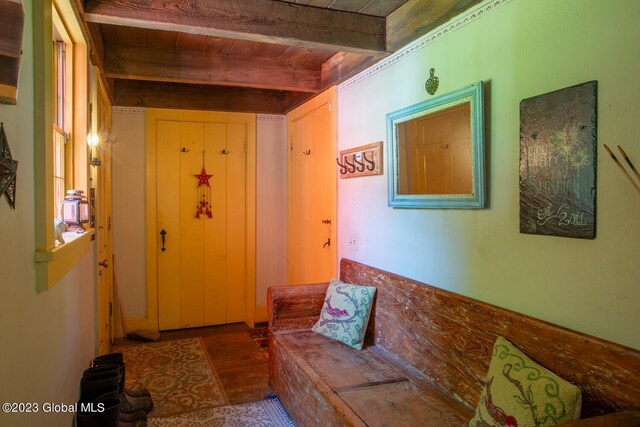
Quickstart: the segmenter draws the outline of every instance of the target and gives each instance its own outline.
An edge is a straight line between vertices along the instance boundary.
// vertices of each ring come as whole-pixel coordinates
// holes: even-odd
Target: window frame
[[[66,64],[67,70],[66,83],[71,95],[65,102],[65,133],[71,135],[65,146],[65,187],[81,189],[88,194],[89,182],[89,162],[86,138],[88,128],[89,58],[87,38],[83,30],[76,7],[71,0],[33,0],[34,68],[39,71],[34,74],[34,102],[35,198],[35,239],[36,287],[38,291],[47,290],[53,286],[84,257],[91,247],[91,242],[94,230],[89,230],[64,244],[56,247],[54,240],[54,220],[56,216],[54,204],[54,164],[53,160],[54,142],[54,65],[53,32],[54,24],[58,32],[67,34],[70,42],[67,46]]]
[[[73,167],[73,147],[71,143],[67,144],[70,134],[70,130],[67,125],[67,118],[72,119],[73,115],[73,105],[71,101],[73,97],[72,87],[73,83],[73,43],[65,26],[54,6],[53,13],[53,43],[53,65],[52,69],[53,75],[52,83],[53,87],[53,145],[54,215],[55,220],[62,218],[62,201],[66,194],[66,189],[71,187]],[[58,242],[53,243],[58,246]]]

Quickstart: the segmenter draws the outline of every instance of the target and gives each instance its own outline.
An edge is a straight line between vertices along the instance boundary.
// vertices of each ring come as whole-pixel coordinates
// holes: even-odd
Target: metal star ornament
[[[201,173],[193,176],[199,179],[198,180],[198,187],[202,186],[203,185],[210,187],[209,179],[214,175],[211,175],[207,174],[205,169],[203,166]]]
[[[2,122],[0,124],[0,196],[4,195],[9,204],[12,209],[15,209],[16,184],[16,180],[18,161],[13,160]]]
[[[205,164],[205,151],[202,152],[203,160],[202,171],[199,175],[194,175],[198,180],[197,190],[196,209],[195,218],[198,219],[203,215],[205,215],[211,219],[213,215],[211,203],[211,186],[209,182],[210,179],[213,175],[206,173]]]

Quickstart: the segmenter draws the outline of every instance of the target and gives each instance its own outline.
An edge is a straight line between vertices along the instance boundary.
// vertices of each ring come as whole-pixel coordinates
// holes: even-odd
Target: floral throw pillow
[[[504,338],[499,337],[495,343],[486,381],[475,415],[469,425],[473,427],[499,426],[504,427],[539,427],[556,425],[579,419],[582,401],[580,389],[535,363]]]
[[[343,283],[334,279],[329,284],[318,322],[311,329],[316,333],[341,342],[359,350],[362,349],[363,342],[374,296],[376,291],[375,287],[360,286]]]

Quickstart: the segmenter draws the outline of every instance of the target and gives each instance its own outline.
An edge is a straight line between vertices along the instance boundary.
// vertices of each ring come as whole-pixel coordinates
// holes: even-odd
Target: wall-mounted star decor
[[[213,175],[207,174],[205,169],[203,168],[200,174],[194,175],[198,180],[198,186],[206,185],[206,186],[210,187],[209,180]]]
[[[13,160],[2,122],[0,124],[0,197],[4,194],[5,197],[12,209],[15,209],[16,183],[16,178],[18,163],[18,161]]]
[[[209,182],[210,178],[214,175],[207,174],[205,167],[205,151],[202,152],[203,160],[203,164],[201,174],[193,174],[198,179],[197,194],[197,200],[195,218],[199,219],[202,215],[206,215],[208,218],[212,218],[213,214],[211,208],[211,186]]]

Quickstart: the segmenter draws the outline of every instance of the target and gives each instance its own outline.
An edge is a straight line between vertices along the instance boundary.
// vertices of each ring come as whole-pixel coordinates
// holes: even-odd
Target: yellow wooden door
[[[246,126],[241,124],[158,120],[156,138],[157,227],[159,235],[157,252],[159,329],[164,330],[244,321],[245,277],[245,214],[245,148],[247,133]],[[196,218],[196,208],[198,201],[198,180],[194,175],[201,174],[203,159],[211,188],[207,196],[211,204],[212,218],[205,215]]]
[[[221,238],[226,240],[226,250],[223,255],[215,253],[207,253],[207,262],[218,256],[222,256],[226,259],[226,269],[225,273],[226,283],[224,298],[226,302],[226,323],[242,322],[245,318],[245,307],[244,302],[245,298],[246,268],[246,199],[245,195],[246,187],[246,126],[237,124],[226,124],[226,153],[222,156],[226,161],[226,182],[224,187],[226,199],[226,234]]]
[[[93,167],[92,177],[95,190],[96,203],[95,210],[98,271],[97,292],[98,332],[98,355],[110,352],[111,334],[111,318],[113,297],[113,274],[111,212],[112,201],[111,172],[111,143],[109,136],[111,125],[111,106],[103,86],[99,82],[98,78],[97,89],[97,134],[100,142],[96,148],[96,156],[100,161],[100,166]]]
[[[290,143],[289,163],[288,226],[288,278],[290,284],[313,283],[328,281],[335,276],[336,267],[335,250],[336,209],[335,132],[335,92],[331,90],[290,113],[288,117],[288,128]]]

